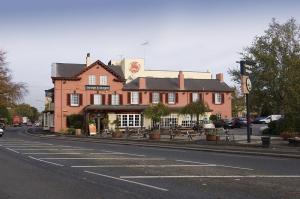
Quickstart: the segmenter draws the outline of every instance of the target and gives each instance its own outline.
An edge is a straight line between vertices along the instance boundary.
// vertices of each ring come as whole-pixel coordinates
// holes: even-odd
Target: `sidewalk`
[[[262,147],[261,140],[261,136],[251,136],[251,143],[247,143],[246,136],[242,135],[236,136],[235,141],[226,142],[224,139],[218,142],[212,141],[206,141],[203,137],[190,141],[185,138],[179,137],[171,141],[169,135],[162,135],[160,140],[150,140],[147,138],[134,137],[134,136],[127,138],[113,138],[110,136],[104,137],[99,135],[93,136],[82,136],[78,137],[73,135],[59,135],[55,134],[45,133],[41,131],[33,132],[29,130],[28,134],[35,136],[38,136],[42,138],[75,141],[90,142],[97,143],[120,144],[126,145],[145,146],[154,147],[169,148],[190,150],[207,151],[211,152],[228,153],[238,154],[253,155],[270,156],[290,158],[300,158],[300,147],[290,146],[287,141],[282,140],[280,137],[271,137],[271,146],[267,148]]]

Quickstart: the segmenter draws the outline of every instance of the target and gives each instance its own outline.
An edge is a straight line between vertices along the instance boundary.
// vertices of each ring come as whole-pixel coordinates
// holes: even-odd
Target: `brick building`
[[[211,72],[176,71],[156,70],[144,70],[144,59],[124,59],[120,61],[110,61],[107,65],[98,60],[92,63],[88,53],[86,64],[52,63],[52,80],[54,85],[53,89],[47,90],[47,95],[52,97],[51,105],[53,110],[48,110],[48,118],[54,121],[49,121],[48,124],[54,124],[52,131],[58,132],[67,129],[67,116],[73,114],[84,114],[85,124],[91,119],[96,121],[97,125],[97,132],[103,130],[103,119],[108,119],[109,128],[114,128],[112,121],[119,119],[121,128],[130,127],[151,127],[152,124],[150,119],[143,117],[143,110],[150,104],[155,104],[161,102],[167,105],[173,112],[169,116],[162,118],[161,123],[163,127],[168,127],[171,123],[186,126],[191,125],[192,122],[190,116],[179,115],[174,111],[193,101],[202,100],[207,103],[212,111],[205,114],[202,119],[207,119],[212,114],[216,114],[223,118],[231,118],[231,97],[232,89],[223,81],[223,74],[217,74],[216,79],[212,79]],[[52,96],[48,93],[52,91]]]

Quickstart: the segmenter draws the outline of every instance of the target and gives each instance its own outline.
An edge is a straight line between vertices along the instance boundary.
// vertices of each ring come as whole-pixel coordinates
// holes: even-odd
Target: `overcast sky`
[[[220,72],[225,73],[225,80],[229,85],[233,85],[227,73],[228,68],[237,66],[235,62],[240,59],[239,53],[246,47],[250,45],[256,35],[262,35],[273,17],[283,23],[293,16],[300,24],[300,0],[273,1],[269,0],[251,0],[247,1],[233,0],[220,1],[216,0],[181,0],[92,0],[0,0],[0,48],[7,52],[7,60],[14,76],[14,80],[28,83],[29,93],[24,100],[40,110],[43,108],[44,90],[52,87],[51,74],[51,63],[56,62],[85,63],[86,52],[90,52],[92,57],[97,58],[106,63],[111,59],[122,57],[132,58],[146,56],[146,69],[155,69],[184,70],[210,71],[214,74]],[[140,45],[146,41],[150,43],[146,46]]]

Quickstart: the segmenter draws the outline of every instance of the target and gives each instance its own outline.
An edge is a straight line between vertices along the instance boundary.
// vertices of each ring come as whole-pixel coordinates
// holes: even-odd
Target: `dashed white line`
[[[15,150],[10,148],[6,148],[6,149],[16,153],[20,153],[19,152]]]
[[[99,176],[108,178],[121,181],[129,183],[135,184],[146,187],[162,191],[168,191],[168,189],[166,189],[159,187],[154,186],[146,184],[133,181],[123,179],[115,177],[102,174],[89,171],[85,171],[83,172]]]
[[[245,175],[247,176],[239,175],[232,175],[224,176],[202,175],[188,175],[184,176],[184,175],[182,176],[120,176],[121,179],[150,179],[169,178],[300,178],[300,175]]]
[[[22,153],[24,154],[28,154],[29,156],[29,154],[34,155],[78,155],[83,153]]]
[[[213,164],[217,167],[220,167],[231,168],[245,170],[249,170],[253,171],[255,169],[249,168],[241,167],[226,165]],[[206,163],[193,161],[179,160],[175,160],[178,162],[183,162],[197,164],[209,164],[211,163]]]
[[[37,148],[31,149],[33,148],[27,149],[28,148],[24,149],[23,148],[21,149],[17,149],[15,150],[24,151],[56,151],[60,149],[52,149],[54,148],[48,149],[50,148],[46,149],[45,148],[39,149],[35,149]]]
[[[63,167],[64,165],[52,162],[47,161],[37,158],[30,156],[28,156],[29,158],[42,162],[57,166]]]
[[[165,160],[165,158],[93,158],[95,157],[87,158],[76,158],[66,157],[62,157],[60,158],[41,158],[39,159],[50,160]]]
[[[145,155],[135,154],[130,153],[116,152],[107,152],[105,153],[89,153],[92,155],[125,155],[134,156],[141,157],[145,157]]]
[[[177,167],[203,167],[216,166],[214,165],[198,165],[200,164],[194,165],[182,165],[177,164],[173,165],[95,165],[87,166],[89,165],[83,166],[70,166],[73,168],[156,168],[156,167],[160,168]]]

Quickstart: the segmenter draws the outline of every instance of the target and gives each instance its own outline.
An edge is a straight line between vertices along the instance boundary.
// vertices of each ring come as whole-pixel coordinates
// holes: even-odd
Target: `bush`
[[[69,128],[82,129],[83,123],[83,115],[79,114],[74,114],[67,116],[67,127]]]
[[[67,133],[71,135],[75,135],[75,128],[68,128],[67,131]]]
[[[218,116],[216,115],[210,115],[209,120],[213,121],[217,121],[218,120]]]

